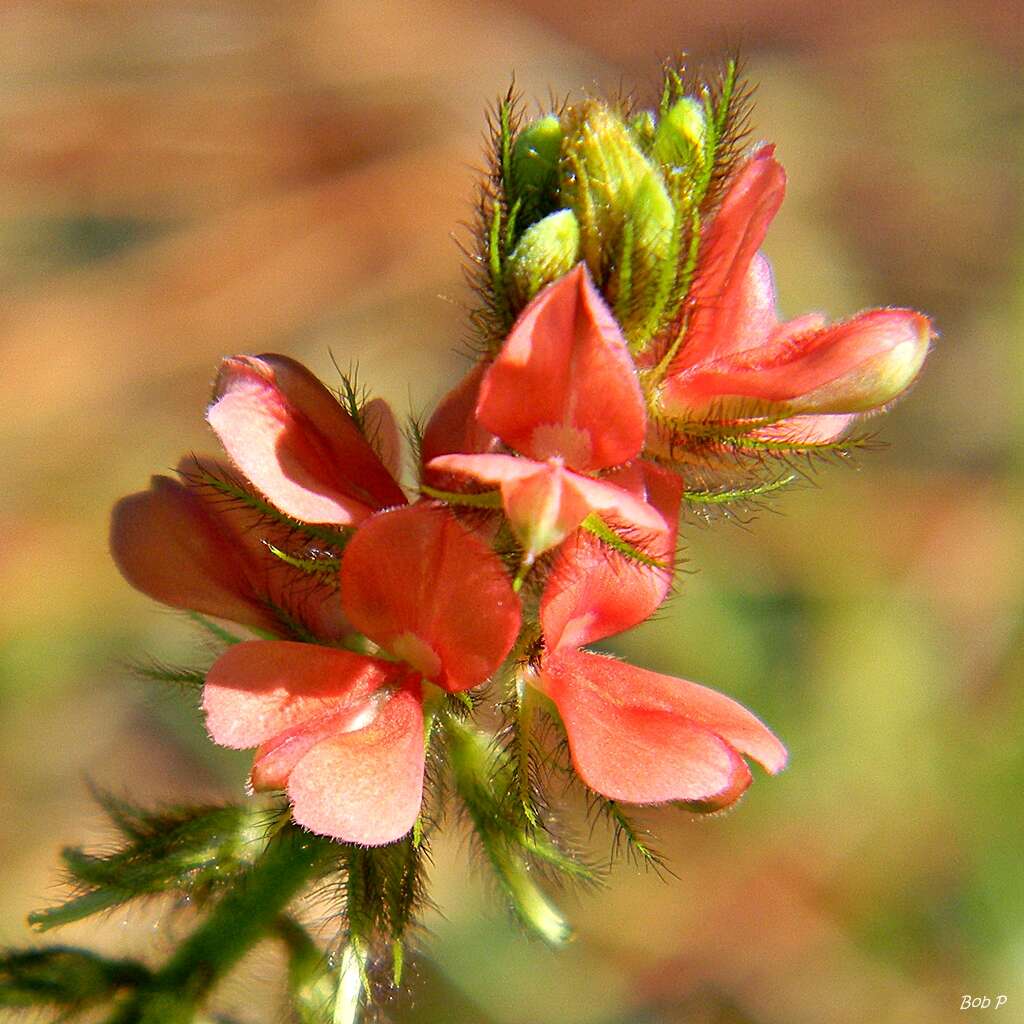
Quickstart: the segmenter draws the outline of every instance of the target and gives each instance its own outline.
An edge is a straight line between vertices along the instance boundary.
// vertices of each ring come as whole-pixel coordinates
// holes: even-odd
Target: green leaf
[[[249,807],[212,807],[172,809],[168,811],[146,812],[109,802],[107,808],[114,807],[115,822],[131,841],[108,853],[98,856],[73,847],[62,851],[64,866],[79,892],[63,904],[30,914],[29,923],[42,932],[81,919],[141,897],[168,891],[183,891],[200,900],[227,883],[263,850],[268,826],[267,812]]]
[[[727,488],[712,490],[691,490],[683,491],[683,499],[693,504],[702,505],[725,504],[755,500],[780,490],[795,482],[799,476],[791,473],[775,480],[741,488]]]
[[[128,959],[109,959],[84,949],[66,946],[53,946],[39,949],[8,953],[0,958],[0,1007],[21,1008],[50,1006],[63,1008],[71,1014],[111,998],[119,992],[145,984],[151,976],[150,971],[139,962]]]

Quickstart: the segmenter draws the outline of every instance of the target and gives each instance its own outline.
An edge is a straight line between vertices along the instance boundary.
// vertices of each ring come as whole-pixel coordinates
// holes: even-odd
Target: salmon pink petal
[[[515,640],[520,624],[519,605],[502,562],[486,543],[463,527],[448,510],[427,503],[378,514],[363,524],[345,549],[341,570],[343,610],[355,627],[433,681],[453,692],[482,683],[500,666]]]
[[[645,565],[620,553],[587,531],[577,531],[557,553],[540,605],[540,617],[545,643],[550,651],[558,647],[579,647],[627,630],[649,618],[667,597],[672,581],[682,481],[677,475],[650,465],[637,463],[643,474],[647,501],[662,515],[663,528],[630,540],[658,565]]]
[[[354,524],[380,508],[405,503],[405,496],[362,433],[331,392],[300,364],[281,355],[243,356],[227,358],[222,365],[207,418],[236,466],[270,501],[287,514],[310,523]]]
[[[122,498],[113,509],[110,536],[111,551],[118,567],[129,583],[155,600],[176,608],[187,609],[275,632],[280,630],[279,623],[254,590],[247,558],[225,519],[212,513],[207,503],[188,487],[168,477],[154,476],[149,490]]]
[[[591,280],[584,263],[547,287],[526,307],[482,381],[477,409],[478,420],[514,449],[537,461],[561,456],[572,469],[590,472],[624,463],[639,453],[646,429],[645,405],[630,355],[620,329]]]
[[[402,440],[400,428],[393,412],[387,402],[380,398],[375,398],[366,403],[361,411],[364,433],[381,462],[391,477],[396,481],[401,473]]]
[[[285,641],[250,641],[231,646],[214,664],[207,676],[203,699],[207,728],[215,743],[235,749],[255,747],[288,730],[330,716],[354,713],[365,707],[375,693],[402,673],[399,665],[338,649]]]
[[[727,356],[666,380],[662,404],[668,415],[690,419],[708,417],[746,417],[783,414],[848,414],[876,409],[895,399],[910,385],[923,364],[934,331],[928,318],[911,310],[881,309],[867,312],[845,322],[796,336],[786,331],[763,346]]]
[[[413,826],[421,807],[425,753],[423,716],[419,685],[408,683],[382,700],[375,718],[365,727],[332,736],[315,744],[292,768],[286,789],[293,805],[293,820],[311,831],[343,841],[376,847],[402,838]]]
[[[750,437],[763,441],[780,443],[797,447],[812,447],[833,444],[842,438],[859,417],[853,414],[824,414],[822,415],[803,415],[791,417],[765,427],[761,427],[750,432]]]
[[[660,513],[649,503],[638,499],[625,489],[610,483],[574,474],[567,474],[570,486],[578,491],[591,509],[601,514],[603,518],[612,518],[625,527],[639,531],[665,532],[666,524]]]
[[[467,475],[487,483],[500,484],[503,504],[511,526],[523,544],[529,559],[561,543],[592,511],[614,517],[640,530],[664,531],[664,523],[656,510],[628,490],[605,481],[582,476],[566,469],[561,459],[552,458],[542,463],[527,459],[498,454],[444,456],[432,461],[431,466],[451,473]]]
[[[763,342],[767,330],[774,321],[774,290],[767,262],[756,255],[783,200],[786,183],[785,171],[774,157],[774,146],[766,145],[759,148],[737,173],[701,243],[698,270],[688,300],[693,309],[684,344],[670,368],[670,376],[704,362]]]
[[[441,401],[425,428],[421,446],[421,458],[426,471],[426,482],[441,487],[444,481],[439,471],[430,470],[429,464],[435,457],[457,453],[478,453],[493,450],[499,440],[476,419],[476,410],[480,387],[487,365],[479,362]]]
[[[323,551],[323,543],[310,540],[303,541],[289,525],[271,522],[260,512],[242,502],[232,501],[224,495],[223,485],[246,492],[251,490],[237,479],[238,474],[225,461],[205,456],[188,455],[179,462],[177,471],[191,493],[200,500],[207,514],[228,537],[230,544],[244,564],[245,573],[254,593],[259,595],[263,608],[269,606],[274,615],[274,632],[282,631],[279,619],[300,624],[314,637],[328,641],[338,640],[353,631],[342,615],[340,597],[336,588],[310,580],[297,587],[295,571],[270,551],[268,544],[297,557],[315,557]]]
[[[727,794],[735,800],[751,781],[749,770],[727,739],[688,714],[683,700],[648,699],[650,673],[603,656],[566,650],[546,659],[541,669],[541,685],[558,709],[564,725],[574,769],[586,785],[607,798],[636,804],[651,804],[677,801],[718,803]],[[683,688],[693,686],[680,680],[670,680]]]

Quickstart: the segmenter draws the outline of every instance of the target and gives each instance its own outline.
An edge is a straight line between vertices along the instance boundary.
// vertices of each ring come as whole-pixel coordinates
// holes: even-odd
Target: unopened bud
[[[633,225],[635,248],[638,256],[653,269],[669,254],[674,217],[674,209],[666,190],[660,180],[652,174],[640,182],[629,210],[629,218]]]
[[[633,117],[629,123],[630,132],[644,154],[648,155],[652,152],[656,136],[657,124],[653,112],[645,110]]]
[[[580,228],[582,254],[595,278],[602,283],[628,338],[633,328],[656,322],[660,311],[656,306],[663,301],[658,281],[666,260],[670,260],[676,212],[660,172],[645,155],[632,132],[617,113],[602,104],[590,103],[576,112],[575,128],[567,135],[563,157],[562,198],[575,212]]]
[[[661,119],[657,127],[653,151],[657,160],[669,167],[684,169],[703,162],[706,123],[703,108],[698,101],[690,97],[683,97],[674,104]]]
[[[509,268],[520,299],[525,304],[544,287],[565,274],[578,262],[580,245],[579,225],[572,210],[562,210],[551,214],[529,227],[523,234],[509,259]]]
[[[641,183],[656,174],[619,115],[602,104],[590,103],[580,109],[574,129],[566,140],[561,191],[563,199],[574,211],[580,224],[583,254],[595,278],[599,278],[608,262],[604,248],[618,240]]]
[[[518,134],[512,147],[511,162],[511,197],[522,204],[522,215],[528,223],[544,210],[545,199],[554,196],[558,183],[558,166],[562,140],[562,127],[557,117],[550,115],[531,122]]]

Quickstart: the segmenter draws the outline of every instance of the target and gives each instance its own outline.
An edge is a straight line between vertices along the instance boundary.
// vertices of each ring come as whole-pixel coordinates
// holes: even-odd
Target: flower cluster
[[[159,602],[248,627],[252,639],[234,636],[206,675],[202,704],[210,737],[223,747],[254,748],[251,788],[286,792],[294,821],[311,832],[365,848],[420,841],[439,819],[448,776],[514,895],[516,875],[502,849],[561,865],[541,769],[559,765],[557,751],[537,741],[537,720],[546,715],[568,742],[566,770],[606,806],[673,803],[713,810],[733,803],[752,781],[748,758],[775,774],[787,763],[785,747],[753,713],[716,691],[628,664],[588,648],[651,617],[672,590],[681,508],[748,500],[778,488],[786,455],[843,450],[859,422],[905,393],[922,366],[933,335],[929,319],[909,309],[876,309],[832,325],[816,314],[780,321],[769,264],[759,250],[786,187],[772,146],[741,147],[742,94],[732,66],[718,84],[691,89],[670,71],[657,114],[589,101],[522,126],[510,101],[497,112],[494,170],[484,187],[474,278],[484,301],[475,315],[479,357],[414,438],[412,460],[403,460],[402,432],[385,402],[364,400],[350,380],[337,395],[299,364],[283,355],[237,355],[223,361],[207,416],[229,460],[193,457],[115,507],[112,551],[126,579]],[[473,751],[491,751],[490,769],[467,774]]]

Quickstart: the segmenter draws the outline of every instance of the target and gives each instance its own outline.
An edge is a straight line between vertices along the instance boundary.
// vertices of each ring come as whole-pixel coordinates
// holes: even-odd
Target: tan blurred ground
[[[106,512],[113,501],[188,450],[212,448],[200,414],[220,354],[282,349],[330,376],[332,354],[405,412],[426,409],[458,368],[465,294],[453,229],[470,214],[484,106],[515,78],[527,98],[622,86],[650,96],[661,56],[684,49],[705,60],[740,44],[759,87],[754,134],[776,140],[792,186],[769,242],[786,315],[820,307],[837,316],[882,303],[917,306],[936,316],[943,337],[917,390],[880,430],[892,449],[862,458],[859,472],[832,468],[748,529],[728,524],[686,533],[691,567],[671,612],[619,645],[641,664],[709,682],[751,704],[787,741],[794,757],[785,776],[760,783],[734,814],[707,822],[653,815],[680,878],[667,884],[620,868],[607,892],[568,903],[582,934],[572,950],[555,956],[517,938],[476,882],[466,886],[466,851],[455,841],[439,853],[432,958],[450,990],[395,1011],[397,1021],[719,1024],[928,1024],[959,1020],[962,994],[1007,993],[1006,1021],[1024,1013],[1024,888],[1018,846],[1024,776],[1020,643],[1024,633],[1024,404],[1021,62],[1024,39],[1017,3],[762,2],[454,2],[57,0],[0,7],[0,433],[2,437],[0,719],[0,942],[25,942],[24,914],[55,894],[57,846],[100,836],[85,779],[155,800],[238,794],[244,764],[208,747],[195,718],[130,679],[121,662],[140,652],[188,659],[196,643],[181,622],[128,589],[106,558]],[[160,952],[182,922],[130,912],[68,937]],[[279,1019],[238,984],[226,995],[247,1022]]]

